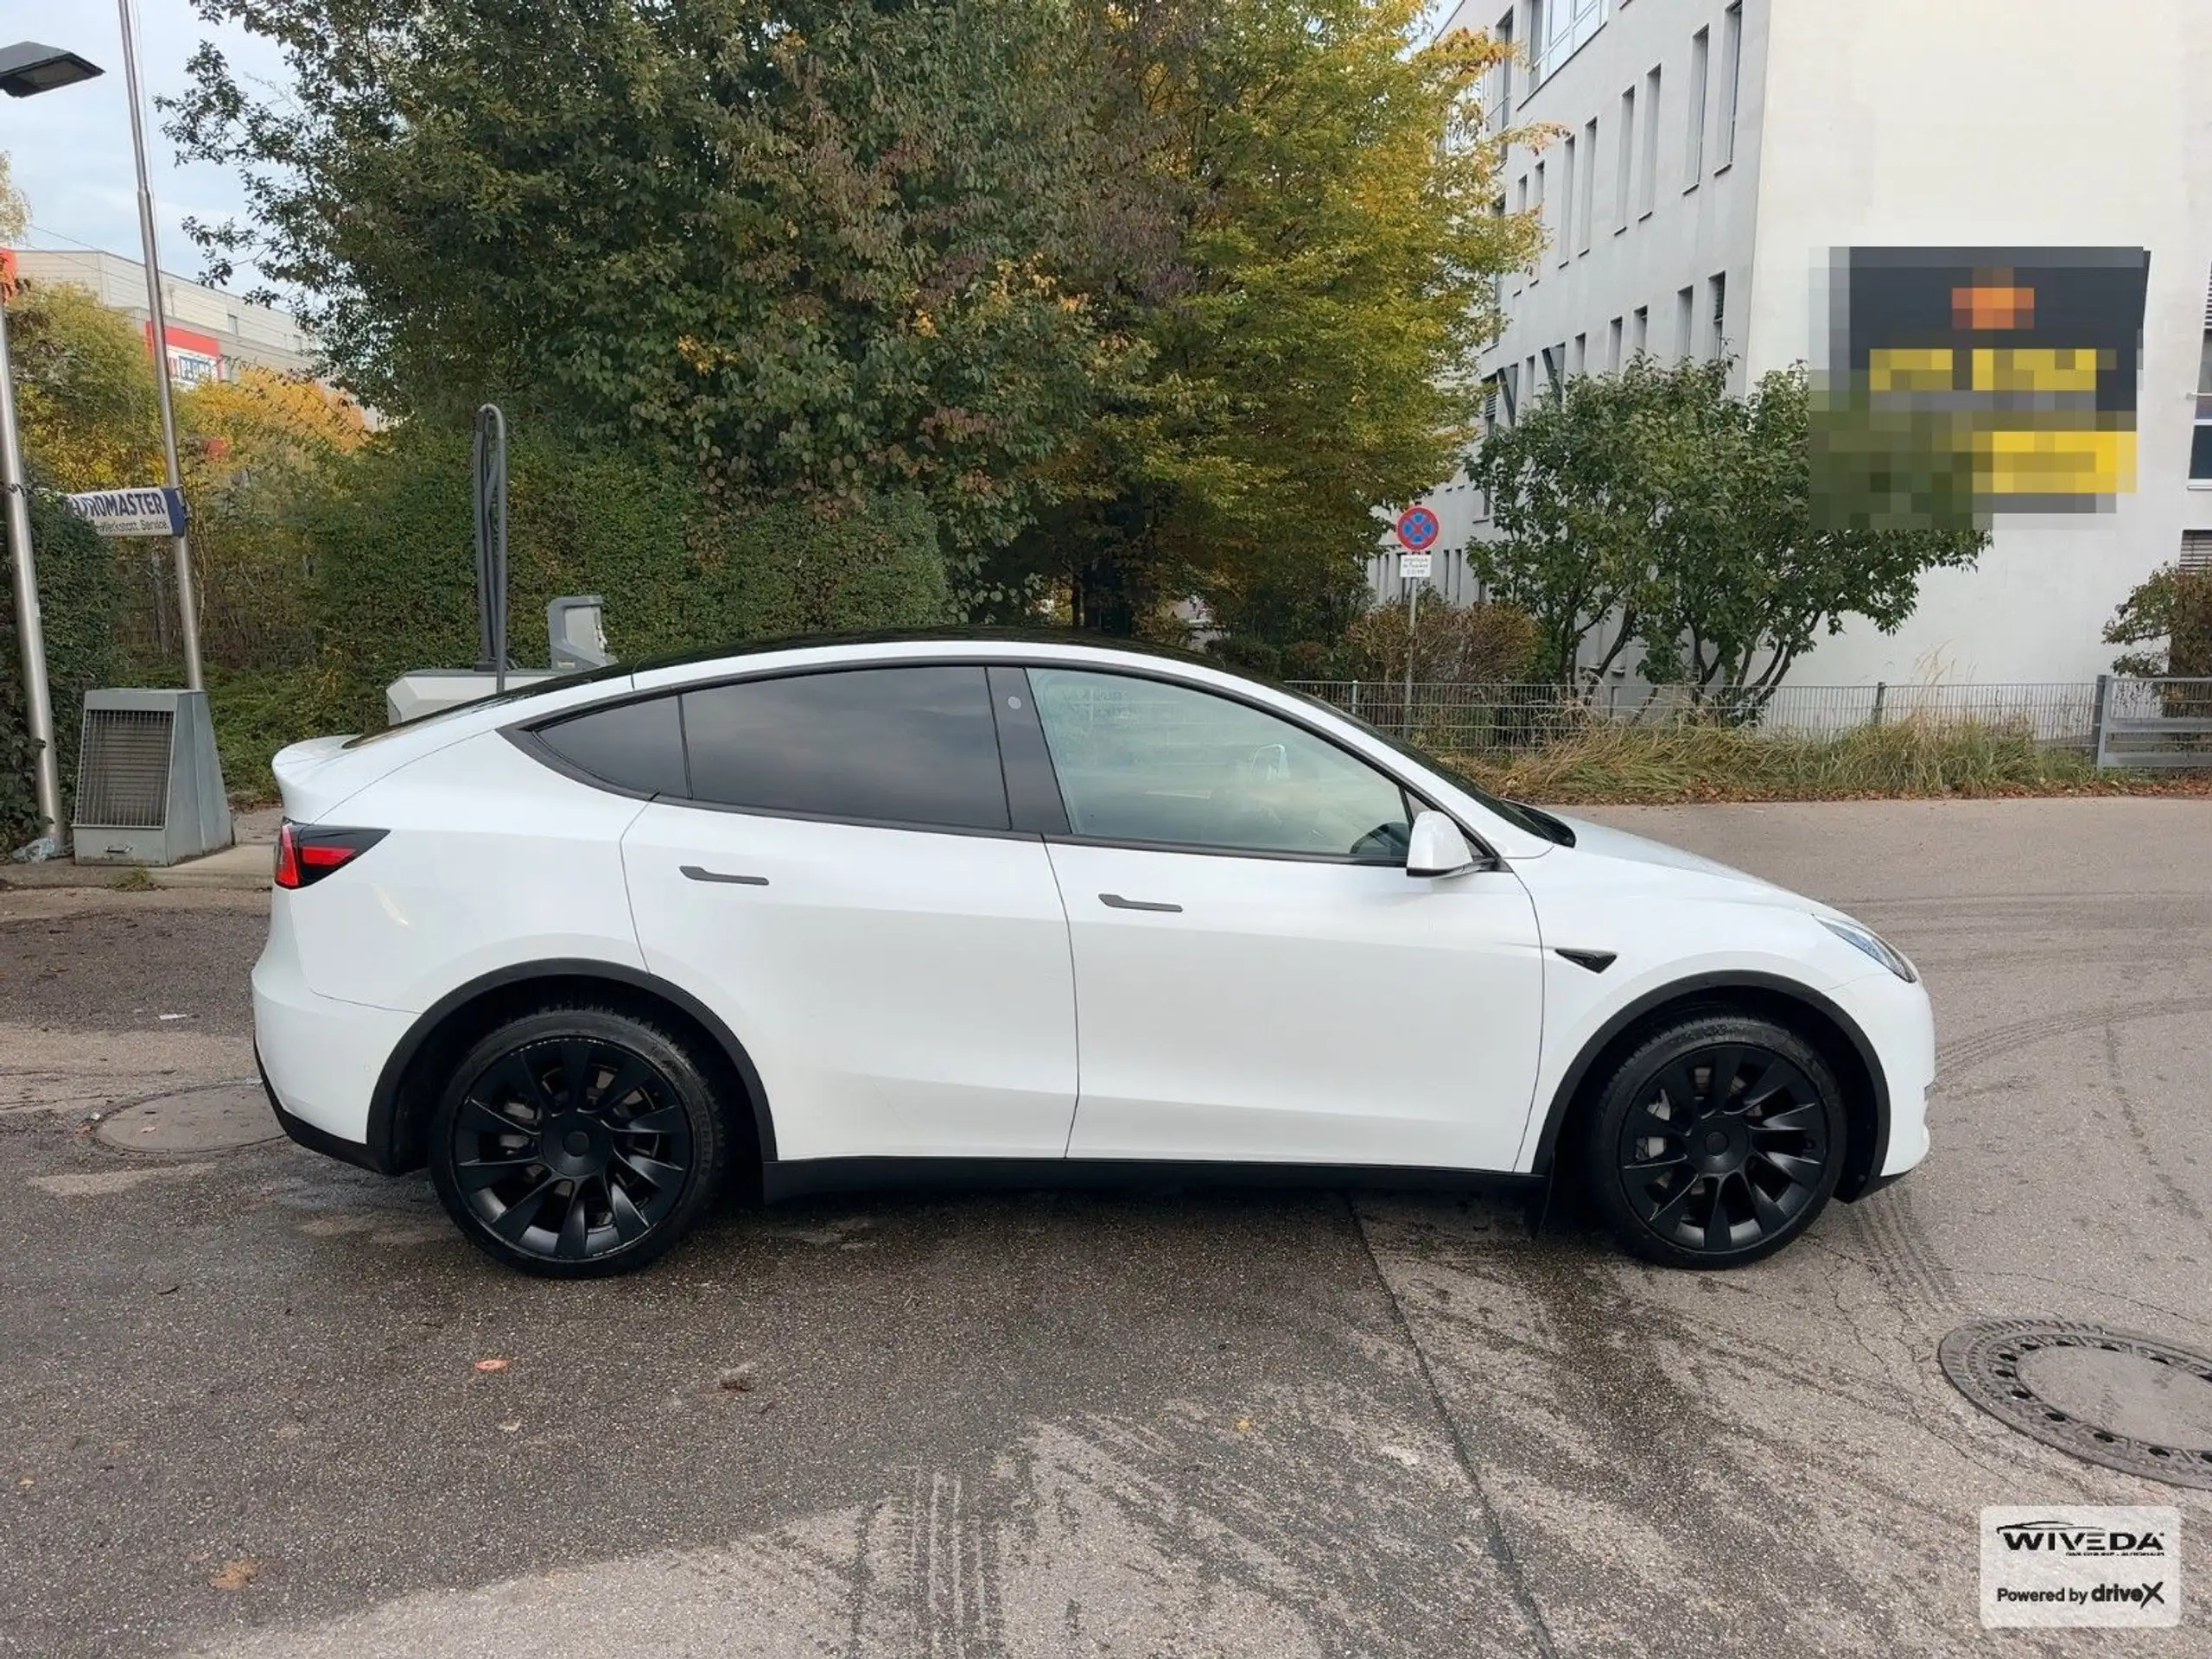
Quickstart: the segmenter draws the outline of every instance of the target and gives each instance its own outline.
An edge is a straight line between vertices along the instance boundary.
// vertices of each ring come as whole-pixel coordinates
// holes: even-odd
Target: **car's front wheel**
[[[628,1271],[658,1258],[696,1224],[721,1187],[728,1141],[708,1078],[682,1041],[651,1022],[605,1007],[565,1007],[537,1011],[502,1025],[477,1041],[455,1065],[430,1122],[428,1152],[433,1182],[449,1214],[474,1243],[507,1265],[551,1277],[588,1277]]]
[[[1746,1264],[1779,1249],[1808,1226],[1834,1190],[1845,1150],[1847,1127],[1840,1088],[1821,1056],[1798,1035],[1770,1020],[1745,1014],[1693,1015],[1650,1033],[1623,1058],[1596,1094],[1581,1141],[1584,1173],[1599,1212],[1622,1247],[1643,1258],[1674,1267],[1723,1267]]]

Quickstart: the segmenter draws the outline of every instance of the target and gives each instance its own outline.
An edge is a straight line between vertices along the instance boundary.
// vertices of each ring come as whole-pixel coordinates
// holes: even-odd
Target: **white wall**
[[[1753,372],[1816,355],[1812,274],[1829,248],[1845,246],[2146,246],[2152,252],[2139,416],[2139,486],[2108,514],[1999,515],[1993,544],[1974,571],[1931,574],[1916,613],[1893,638],[1862,625],[1818,647],[1792,674],[1802,684],[1945,677],[1992,681],[2086,679],[2107,666],[2114,650],[2099,640],[2101,626],[2132,586],[2176,555],[2183,527],[2212,527],[2212,493],[2184,486],[2212,247],[2212,11],[2203,0],[2111,0],[2090,9],[2050,0],[1754,0],[1770,15],[1758,238],[1745,346]]]
[[[2100,628],[2130,588],[2176,554],[2183,528],[2212,528],[2212,491],[2186,486],[2187,458],[2212,258],[2212,4],[2206,0],[2107,0],[2092,8],[2051,0],[1746,0],[1736,162],[1715,177],[1722,0],[1615,0],[1611,18],[1574,57],[1518,105],[1516,120],[1599,121],[1598,219],[1591,253],[1546,251],[1534,283],[1508,283],[1509,333],[1480,364],[1484,373],[1586,332],[1599,369],[1608,320],[1648,304],[1653,351],[1675,355],[1675,294],[1726,270],[1730,341],[1749,374],[1816,357],[1815,274],[1832,248],[1853,246],[2146,246],[2152,253],[2139,416],[2138,487],[2103,515],[2002,515],[1977,569],[1929,575],[1917,613],[1892,637],[1860,624],[1823,643],[1793,671],[1796,683],[2088,678],[2110,664]],[[1657,62],[1664,71],[1656,211],[1618,236],[1603,215],[1612,199],[1619,93]],[[1691,35],[1712,29],[1714,87],[1707,95],[1707,175],[1685,194],[1683,118]],[[1447,550],[1484,532],[1474,491],[1436,493]],[[1506,9],[1506,0],[1465,0],[1459,22],[1486,26]],[[1504,169],[1508,198],[1532,158],[1516,147]],[[1562,152],[1556,143],[1543,156],[1551,174]]]

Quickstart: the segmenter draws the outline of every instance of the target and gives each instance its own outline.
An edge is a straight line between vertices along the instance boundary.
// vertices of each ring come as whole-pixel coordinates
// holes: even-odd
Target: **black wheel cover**
[[[1817,1200],[1831,1153],[1827,1109],[1812,1079],[1788,1058],[1754,1043],[1705,1046],[1672,1059],[1641,1081],[1624,1120],[1615,1153],[1621,1185],[1631,1209],[1653,1236],[1683,1249],[1719,1256],[1751,1249],[1791,1230],[1801,1213]]]
[[[596,1037],[554,1036],[527,1042],[492,1060],[467,1083],[453,1123],[453,1176],[462,1201],[491,1234],[517,1250],[551,1261],[580,1262],[636,1244],[671,1214],[682,1197],[695,1160],[690,1122],[673,1084],[652,1061],[623,1045]]]

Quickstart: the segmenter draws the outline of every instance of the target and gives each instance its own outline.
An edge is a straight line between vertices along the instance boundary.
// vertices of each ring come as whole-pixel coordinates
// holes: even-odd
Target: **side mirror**
[[[1411,827],[1406,870],[1408,877],[1440,877],[1459,874],[1477,868],[1478,860],[1459,825],[1443,812],[1429,810],[1418,813]]]

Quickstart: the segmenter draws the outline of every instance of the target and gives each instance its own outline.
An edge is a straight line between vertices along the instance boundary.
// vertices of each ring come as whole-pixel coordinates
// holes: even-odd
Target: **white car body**
[[[754,1135],[770,1197],[915,1172],[1161,1163],[1546,1177],[1560,1125],[1607,1044],[1653,1010],[1704,995],[1802,1014],[1853,1097],[1851,1149],[1836,1192],[1851,1199],[1912,1167],[1928,1150],[1923,1102],[1936,1059],[1924,990],[1821,923],[1834,912],[1747,875],[1633,836],[1570,820],[1573,846],[1466,790],[1363,725],[1299,696],[1186,658],[1080,643],[981,636],[796,645],[557,683],[353,741],[324,739],[289,747],[275,761],[288,821],[384,832],[356,861],[308,886],[274,893],[269,944],[252,973],[257,1048],[272,1099],[296,1139],[385,1173],[418,1166],[429,1078],[410,1070],[475,1002],[535,985],[610,986],[664,1001],[713,1038],[747,1097],[731,1109]],[[938,829],[735,809],[607,785],[549,755],[528,734],[551,717],[653,693],[891,664],[1132,675],[1235,701],[1326,741],[1455,823],[1480,859],[1458,874],[1410,877],[1402,865],[1203,850],[1026,830]]]

